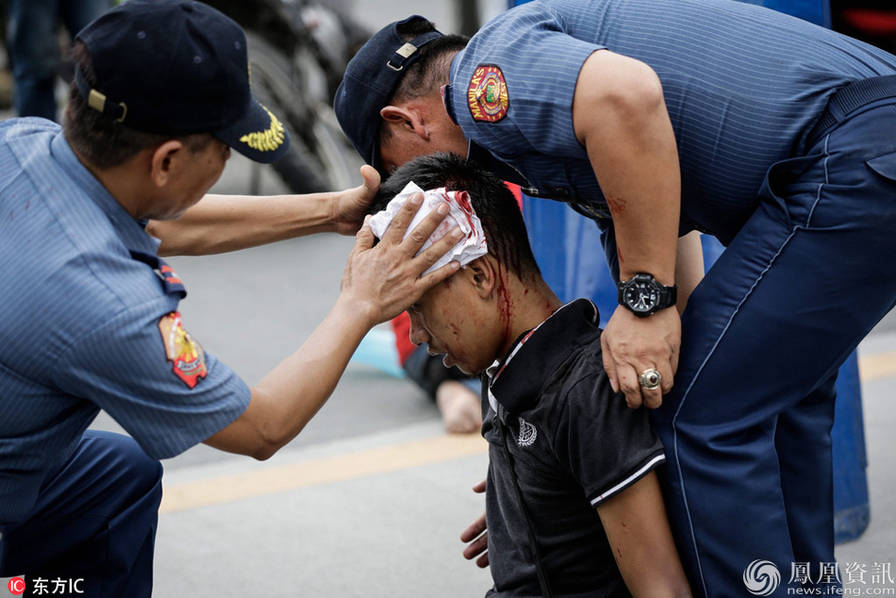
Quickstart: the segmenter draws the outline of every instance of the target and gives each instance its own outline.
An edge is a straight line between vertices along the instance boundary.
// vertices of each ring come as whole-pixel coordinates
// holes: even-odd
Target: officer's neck
[[[120,205],[133,217],[137,219],[143,219],[151,210],[146,205],[146,163],[151,152],[147,150],[141,152],[119,165],[107,168],[101,168],[93,164],[83,155],[73,148],[73,152],[82,165],[97,179]]]

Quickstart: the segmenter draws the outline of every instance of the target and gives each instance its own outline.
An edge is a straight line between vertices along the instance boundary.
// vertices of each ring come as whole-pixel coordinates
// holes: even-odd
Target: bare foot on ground
[[[477,432],[480,428],[482,423],[481,416],[481,406],[479,397],[465,385],[453,380],[446,380],[439,385],[436,394],[436,402],[442,417],[445,430],[449,433],[459,434]]]

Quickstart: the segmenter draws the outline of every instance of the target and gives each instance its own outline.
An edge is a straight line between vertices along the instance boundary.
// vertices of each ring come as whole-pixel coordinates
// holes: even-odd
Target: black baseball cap
[[[423,16],[414,15],[402,20],[391,23],[372,36],[348,63],[343,79],[335,94],[334,109],[339,122],[346,135],[364,160],[382,172],[379,157],[379,144],[380,110],[387,105],[406,69],[418,59],[420,48],[444,35],[436,30],[427,32],[407,42],[398,32],[399,26],[418,20],[429,23]]]
[[[176,136],[208,132],[255,162],[270,163],[280,158],[289,146],[288,134],[278,118],[251,96],[245,33],[240,26],[224,14],[204,3],[185,0],[129,0],[97,18],[77,34],[76,38],[85,44],[89,52],[97,82],[90,87],[79,67],[75,78],[79,92],[91,107],[136,130]]]

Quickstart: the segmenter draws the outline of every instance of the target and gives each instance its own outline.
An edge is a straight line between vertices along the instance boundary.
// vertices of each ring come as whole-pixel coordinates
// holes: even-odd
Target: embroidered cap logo
[[[264,109],[270,117],[271,121],[269,128],[263,131],[249,133],[240,137],[240,142],[244,143],[254,150],[261,151],[274,151],[282,145],[285,139],[284,127],[275,115],[266,108]]]

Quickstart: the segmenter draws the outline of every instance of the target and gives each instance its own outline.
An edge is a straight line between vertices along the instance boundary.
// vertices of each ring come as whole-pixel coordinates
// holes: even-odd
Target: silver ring
[[[656,389],[660,386],[662,379],[661,374],[654,368],[649,368],[639,374],[639,382],[642,388],[646,390],[652,390]]]

